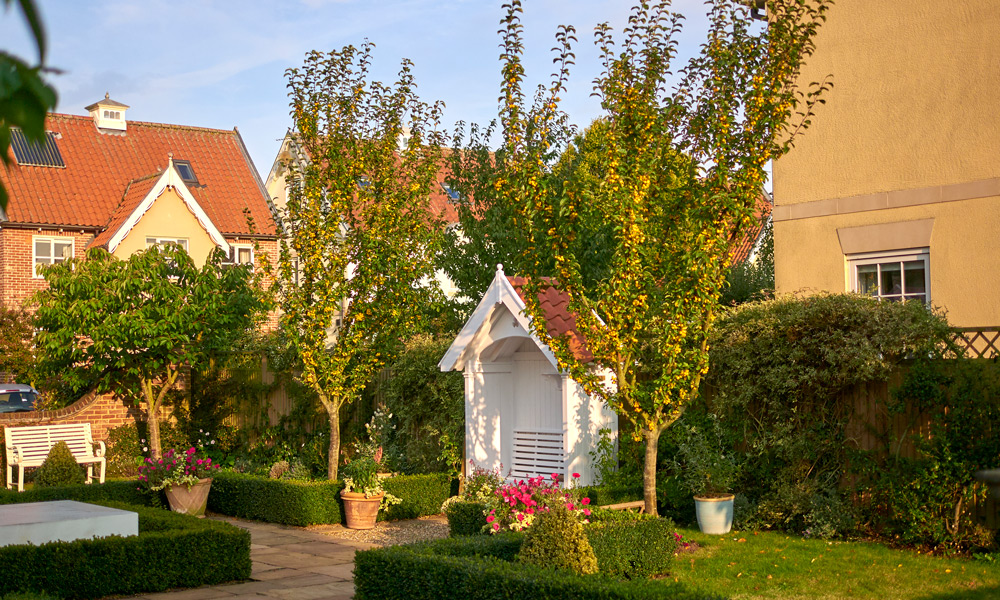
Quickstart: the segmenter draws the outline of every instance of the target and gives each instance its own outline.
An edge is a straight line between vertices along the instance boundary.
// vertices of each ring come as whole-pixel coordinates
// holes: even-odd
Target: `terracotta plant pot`
[[[372,529],[375,525],[380,504],[384,494],[367,498],[361,493],[341,491],[341,496],[344,502],[345,512],[346,527],[353,529]]]
[[[733,507],[734,495],[728,494],[721,494],[712,496],[695,496],[696,514],[699,529],[706,534],[721,535],[727,533],[731,530],[733,519]]]
[[[206,510],[208,496],[212,482],[212,478],[205,478],[200,480],[189,489],[186,485],[172,486],[166,488],[166,494],[171,510],[197,517],[203,518]]]

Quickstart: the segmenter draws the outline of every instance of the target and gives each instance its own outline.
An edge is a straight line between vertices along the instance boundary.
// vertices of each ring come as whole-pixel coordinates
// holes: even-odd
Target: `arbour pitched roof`
[[[269,202],[237,131],[130,121],[126,132],[102,132],[96,128],[90,116],[49,114],[45,128],[54,134],[66,165],[62,168],[26,166],[15,163],[0,169],[0,176],[10,195],[7,216],[9,223],[79,227],[103,229],[120,214],[125,202],[141,202],[132,188],[151,174],[159,174],[167,165],[169,156],[190,162],[200,185],[189,187],[190,191],[211,221],[225,235],[248,235],[253,233],[270,236],[277,233]],[[253,231],[247,221],[248,215],[253,221]]]

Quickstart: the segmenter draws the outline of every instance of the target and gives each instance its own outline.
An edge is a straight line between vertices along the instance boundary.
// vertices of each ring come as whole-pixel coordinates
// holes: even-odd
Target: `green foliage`
[[[639,580],[668,572],[677,546],[677,539],[673,522],[665,519],[636,515],[631,519],[618,522],[606,521],[591,524],[585,528],[587,537],[596,557],[599,572],[608,576],[628,580]],[[620,513],[627,513],[627,511],[612,511]]]
[[[10,308],[5,305],[0,307],[0,372],[5,373],[19,383],[31,383],[35,368],[34,331],[33,320],[28,312],[20,308]],[[4,152],[0,143],[0,153]]]
[[[0,161],[6,167],[11,163],[10,142],[10,127],[19,127],[30,141],[39,143],[44,141],[46,113],[56,107],[58,97],[55,88],[42,80],[42,74],[50,70],[45,67],[46,43],[44,29],[34,0],[16,0],[17,4],[26,20],[39,55],[39,64],[33,67],[21,58],[0,50]],[[0,209],[7,209],[8,191],[0,181]],[[3,0],[4,10],[8,9],[15,0]]]
[[[589,498],[591,506],[598,507],[605,505],[615,504],[640,500],[643,498],[643,488],[641,484],[635,484],[628,486],[587,486],[574,489],[580,498]]]
[[[724,305],[734,305],[754,301],[765,300],[773,296],[775,290],[774,277],[773,222],[769,219],[761,233],[760,248],[754,262],[748,260],[732,266],[726,276],[726,282],[720,297],[720,303]]]
[[[516,0],[509,3],[502,24],[501,118],[505,153],[496,183],[499,199],[517,207],[517,225],[526,230],[522,273],[529,276],[523,291],[534,334],[552,349],[560,365],[593,396],[613,407],[647,444],[643,475],[646,510],[655,514],[656,449],[659,435],[676,420],[695,397],[708,366],[709,333],[716,316],[733,244],[753,222],[766,173],[763,165],[788,151],[797,132],[808,126],[812,110],[827,85],[820,84],[806,92],[797,80],[801,64],[812,54],[814,38],[830,4],[828,0],[774,3],[768,7],[768,26],[756,26],[746,5],[726,0],[708,1],[708,38],[698,54],[679,70],[672,64],[682,19],[665,0],[634,7],[619,41],[607,23],[597,26],[595,38],[603,70],[593,86],[606,112],[593,168],[556,186],[549,179],[551,159],[568,137],[565,114],[558,109],[574,57],[575,28],[563,26],[556,32],[555,75],[527,107],[523,90],[521,3]],[[579,335],[551,336],[538,296],[553,286],[566,296]],[[598,231],[607,268],[589,271],[580,252]],[[616,386],[606,386],[605,369],[614,374]],[[579,352],[580,338],[586,340],[587,353]],[[679,83],[670,82],[675,71],[682,73]]]
[[[56,597],[42,592],[14,592],[0,596],[0,600],[60,600]]]
[[[727,447],[727,441],[720,420],[714,415],[708,414],[698,423],[694,423],[695,419],[686,419],[683,424],[672,429],[671,435],[678,443],[678,451],[675,458],[675,472],[680,474],[682,480],[690,493],[696,496],[729,492],[737,474],[736,458],[733,451]]]
[[[139,468],[145,457],[149,455],[149,445],[147,440],[148,430],[147,424],[143,421],[138,421],[134,423],[127,423],[108,430],[106,442],[107,448],[107,475],[113,477],[134,477],[138,475]],[[187,446],[187,439],[181,430],[169,422],[165,422],[160,425],[161,444],[165,448],[178,448]]]
[[[459,536],[476,535],[482,533],[487,524],[486,517],[486,505],[479,502],[460,501],[449,504],[444,511],[448,521],[450,537]]]
[[[458,475],[464,443],[464,384],[462,374],[455,372],[441,372],[437,363],[450,345],[451,339],[435,339],[427,335],[420,335],[409,339],[398,359],[389,366],[389,377],[381,387],[386,410],[393,414],[398,425],[391,433],[389,442],[402,456],[399,468],[406,473],[428,473],[446,470],[454,476]]]
[[[443,104],[426,104],[417,97],[410,61],[404,59],[396,82],[392,86],[369,80],[372,45],[367,43],[359,49],[352,46],[328,53],[309,52],[302,67],[287,70],[295,131],[294,140],[302,158],[289,162],[289,194],[281,245],[279,279],[283,327],[302,365],[298,379],[316,393],[331,422],[327,477],[336,480],[340,453],[340,409],[353,401],[397,351],[400,338],[421,326],[422,307],[433,295],[432,288],[419,283],[433,275],[432,257],[439,243],[439,216],[428,214],[426,201],[436,180],[444,138],[438,127]],[[331,349],[328,334],[337,317],[340,321]],[[350,310],[340,314],[349,302]]]
[[[803,531],[808,528],[820,535],[847,531],[851,512],[839,495],[838,488],[852,459],[846,431],[854,406],[842,400],[839,394],[850,387],[870,382],[885,382],[909,356],[939,356],[949,347],[950,333],[946,320],[919,303],[888,303],[853,294],[823,294],[806,298],[786,298],[745,304],[726,311],[716,326],[712,341],[711,365],[705,389],[707,402],[691,408],[677,425],[678,432],[691,425],[700,427],[713,414],[722,429],[722,447],[736,449],[740,476],[732,489],[745,493],[743,521],[756,527]]]
[[[233,517],[296,526],[342,522],[341,501],[339,495],[344,486],[340,481],[306,482],[280,480],[220,470],[213,478],[212,489],[208,499],[208,510]]]
[[[128,400],[147,402],[150,453],[157,459],[160,455],[159,421],[161,409],[185,365],[197,365],[233,346],[249,329],[254,329],[268,307],[258,278],[250,266],[223,266],[224,253],[216,248],[200,270],[182,247],[174,245],[150,247],[123,260],[98,247],[88,251],[85,260],[71,259],[42,269],[48,286],[36,294],[37,345],[41,353],[40,372],[62,376],[73,389],[101,392],[113,391]]]
[[[100,598],[113,595],[128,595],[164,591],[171,588],[209,585],[250,578],[250,532],[222,522],[188,517],[163,510],[123,504],[103,503],[110,507],[139,513],[139,536],[48,543],[39,546],[17,545],[0,548],[0,594],[16,592],[41,592],[66,598]]]
[[[355,558],[355,597],[359,600],[498,600],[512,598],[531,598],[537,600],[561,600],[568,598],[583,600],[641,600],[667,598],[674,600],[709,600],[720,596],[697,592],[672,580],[656,581],[617,581],[601,574],[582,576],[570,572],[514,562],[523,538],[517,534],[500,534],[496,536],[470,536],[402,546],[395,546],[358,552]]]
[[[61,440],[51,448],[48,455],[40,467],[36,471],[34,480],[35,486],[41,488],[83,484],[86,478],[84,467],[76,462],[67,443]]]
[[[143,506],[149,506],[153,497],[139,490],[135,480],[117,480],[109,479],[103,484],[96,483],[82,486],[77,485],[64,487],[32,488],[19,493],[15,490],[0,489],[0,504],[9,504],[27,502],[42,502],[56,500],[74,500],[82,502],[101,503],[112,502]]]
[[[245,519],[299,526],[342,522],[342,501],[339,493],[345,487],[340,481],[301,481],[286,479],[279,480],[222,470],[214,474],[212,488],[208,501],[208,509],[213,512]],[[402,499],[402,503],[395,505],[380,513],[379,518],[388,520],[409,519],[440,512],[440,505],[450,493],[450,481],[445,475],[401,476],[383,480],[382,485],[386,491]]]
[[[909,369],[902,383],[893,393],[889,414],[908,423],[902,438],[882,435],[880,447],[857,458],[864,476],[858,490],[872,501],[866,508],[866,520],[884,535],[894,535],[907,544],[922,544],[960,550],[996,547],[992,536],[985,536],[966,508],[986,500],[985,487],[975,482],[973,475],[977,470],[1000,468],[1000,364],[995,360],[952,359],[935,361],[920,357]],[[902,452],[906,444],[913,444],[915,453]]]
[[[537,514],[533,525],[527,529],[526,537],[518,556],[520,562],[537,566],[568,570],[578,574],[592,574],[598,572],[598,561],[584,531],[583,527],[576,515],[571,513],[561,501],[549,505],[548,510]]]
[[[439,514],[441,505],[451,494],[451,478],[446,474],[439,473],[427,475],[406,475],[391,477],[384,480],[382,484],[386,492],[402,499],[402,503],[391,506],[384,514],[380,513],[380,519],[391,520],[412,519],[427,515]]]

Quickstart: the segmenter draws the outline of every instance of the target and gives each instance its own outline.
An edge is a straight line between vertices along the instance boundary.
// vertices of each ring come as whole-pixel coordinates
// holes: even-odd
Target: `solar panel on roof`
[[[46,132],[43,144],[26,139],[22,130],[13,127],[10,131],[11,137],[11,144],[18,164],[24,166],[66,167],[57,145],[55,135],[51,132]]]

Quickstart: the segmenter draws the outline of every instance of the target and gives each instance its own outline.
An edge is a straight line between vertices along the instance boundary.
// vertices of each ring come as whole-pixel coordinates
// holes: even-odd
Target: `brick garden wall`
[[[36,291],[46,287],[45,279],[33,277],[33,237],[38,236],[74,239],[74,257],[83,258],[87,246],[94,237],[94,233],[65,229],[61,231],[57,228],[27,229],[12,228],[8,226],[0,231],[0,299],[8,307],[18,307]]]

